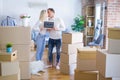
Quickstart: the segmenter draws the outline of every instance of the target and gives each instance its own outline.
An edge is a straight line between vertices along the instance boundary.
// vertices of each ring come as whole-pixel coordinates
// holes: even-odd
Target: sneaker
[[[58,71],[60,69],[59,65],[57,65],[56,68]]]
[[[36,74],[34,75],[41,76],[41,74],[39,73],[34,73]]]
[[[52,66],[53,65],[48,65],[44,68],[51,68]]]

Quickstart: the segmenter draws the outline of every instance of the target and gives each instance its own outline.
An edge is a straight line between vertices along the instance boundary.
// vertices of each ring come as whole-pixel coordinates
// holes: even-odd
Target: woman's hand
[[[44,30],[44,27],[42,27],[41,26],[40,31]]]

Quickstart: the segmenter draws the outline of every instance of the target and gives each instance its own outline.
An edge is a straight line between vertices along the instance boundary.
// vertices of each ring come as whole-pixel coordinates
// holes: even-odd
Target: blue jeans
[[[36,59],[37,61],[42,59],[43,53],[44,53],[45,45],[45,35],[39,34],[38,35],[36,39],[36,43],[37,47],[36,52]]]
[[[35,43],[36,45],[36,41],[38,34],[39,36],[39,31],[32,30],[31,33],[31,37],[32,39]]]
[[[56,60],[57,58],[56,62],[59,63],[60,57],[60,53],[61,43],[61,39],[51,39],[50,37],[48,44],[48,52],[49,62],[52,63],[53,63],[53,56],[52,52],[55,45],[56,47],[56,54],[57,52]]]

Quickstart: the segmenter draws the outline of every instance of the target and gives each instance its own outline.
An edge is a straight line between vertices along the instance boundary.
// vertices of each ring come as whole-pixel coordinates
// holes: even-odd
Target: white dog
[[[31,74],[40,75],[42,75],[37,72],[42,71],[44,72],[45,66],[43,61],[34,61],[30,63],[30,66]]]

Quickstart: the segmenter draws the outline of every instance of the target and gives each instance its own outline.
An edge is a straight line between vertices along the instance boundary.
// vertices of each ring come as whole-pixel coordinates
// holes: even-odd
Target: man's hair
[[[52,8],[49,8],[46,10],[49,10],[53,12],[54,14],[55,12],[56,11]]]

